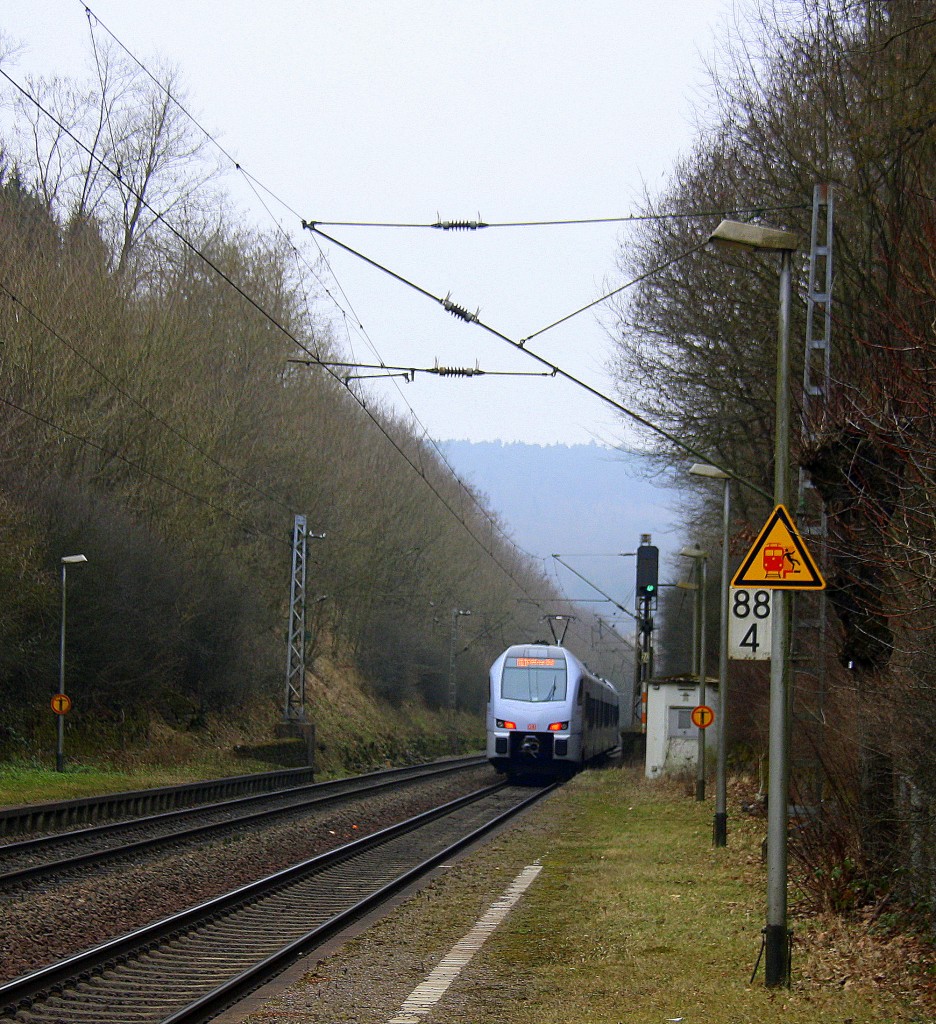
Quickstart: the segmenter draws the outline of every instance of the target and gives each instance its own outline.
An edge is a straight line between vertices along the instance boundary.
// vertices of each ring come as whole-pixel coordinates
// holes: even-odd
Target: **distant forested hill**
[[[606,553],[634,551],[643,533],[650,533],[664,556],[673,546],[671,514],[674,492],[639,477],[640,457],[615,451],[597,444],[541,446],[521,443],[450,441],[441,443],[442,451],[461,477],[489,498],[492,508],[502,516],[515,542],[524,550],[546,559],[549,572],[556,566],[551,554]],[[635,568],[632,559],[572,558],[575,568],[619,600],[633,596]],[[594,596],[587,587],[563,571],[560,577],[569,596]]]

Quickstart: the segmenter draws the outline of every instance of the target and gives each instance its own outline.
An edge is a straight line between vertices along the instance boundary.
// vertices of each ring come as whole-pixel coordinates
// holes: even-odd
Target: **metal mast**
[[[808,278],[802,410],[802,440],[805,448],[814,443],[826,419],[831,381],[831,359],[834,197],[829,184],[817,184],[814,189]],[[821,753],[826,685],[826,667],[825,658],[828,599],[824,590],[810,595],[798,594],[795,637],[798,649],[794,653],[794,664],[807,718],[807,726],[818,730],[813,739],[814,750]],[[801,468],[799,474],[798,503],[797,513],[802,533],[814,538],[812,548],[820,565],[825,564],[828,544],[828,527],[825,509],[806,472]],[[821,798],[821,771],[818,761],[813,772],[816,802]]]
[[[289,619],[287,638],[286,693],[284,709],[284,722],[306,723],[305,695],[305,648],[306,632],[305,623],[307,534],[306,516],[296,515],[294,521],[292,548],[292,569],[290,582]]]

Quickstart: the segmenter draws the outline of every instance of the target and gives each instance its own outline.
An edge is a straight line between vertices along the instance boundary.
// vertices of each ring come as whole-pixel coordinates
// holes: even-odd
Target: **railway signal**
[[[638,597],[655,597],[658,589],[658,579],[659,549],[653,544],[642,544],[637,548],[636,581]]]

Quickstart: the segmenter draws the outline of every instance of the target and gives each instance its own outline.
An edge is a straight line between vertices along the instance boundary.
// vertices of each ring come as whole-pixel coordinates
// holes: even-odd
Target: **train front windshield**
[[[501,684],[501,697],[505,699],[533,702],[561,701],[566,699],[567,680],[566,665],[564,658],[508,657],[504,666]]]

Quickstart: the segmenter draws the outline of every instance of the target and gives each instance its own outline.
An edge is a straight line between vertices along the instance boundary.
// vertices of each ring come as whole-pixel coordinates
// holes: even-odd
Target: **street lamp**
[[[86,556],[82,554],[63,556],[61,560],[61,615],[60,638],[59,681],[59,694],[65,694],[65,654],[66,632],[66,580],[67,566],[79,564],[88,562]],[[64,714],[57,714],[57,733],[56,770],[60,772],[64,771]]]
[[[765,981],[768,988],[788,984],[790,975],[789,936],[787,925],[787,855],[789,764],[788,704],[790,639],[789,604],[786,591],[781,588],[773,591],[773,624],[771,650],[768,772],[770,781],[768,807],[767,862],[767,921],[764,931]],[[774,484],[774,504],[787,506],[789,494],[789,410],[791,273],[792,255],[800,243],[796,232],[723,220],[708,239],[711,244],[748,250],[780,253],[780,275],[775,415]]]
[[[696,560],[697,571],[696,618],[698,633],[697,663],[698,695],[699,705],[704,705],[706,698],[706,676],[705,672],[706,656],[705,588],[706,590],[708,553],[697,546],[680,550],[680,555]],[[696,794],[696,801],[705,801],[705,729],[698,727]]]
[[[457,694],[455,674],[455,665],[458,617],[471,615],[471,611],[453,608],[451,613],[452,621],[450,648],[449,683],[449,698],[451,721],[451,745],[453,754],[457,754],[457,739],[456,722]]]
[[[690,474],[706,478],[723,480],[723,514],[719,648],[719,691],[716,720],[716,789],[715,812],[713,822],[713,846],[724,848],[727,844],[726,740],[727,736],[726,721],[728,670],[729,584],[730,474],[716,467],[705,464],[694,464],[688,469]]]

